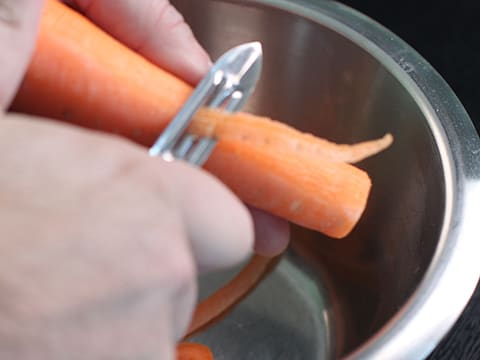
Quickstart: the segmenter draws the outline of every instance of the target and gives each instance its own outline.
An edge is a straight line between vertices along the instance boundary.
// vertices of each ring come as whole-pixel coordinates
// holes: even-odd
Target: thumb
[[[8,106],[14,95],[25,72],[34,48],[37,30],[41,14],[43,0],[0,0],[0,53],[2,58],[0,64],[0,108],[3,110]]]
[[[191,30],[184,20],[182,16],[171,4],[168,0],[120,0],[116,1],[106,0],[63,0],[75,6],[106,31],[128,46],[144,56],[154,63],[193,84],[199,81],[211,65],[210,60],[207,54],[196,40]]]

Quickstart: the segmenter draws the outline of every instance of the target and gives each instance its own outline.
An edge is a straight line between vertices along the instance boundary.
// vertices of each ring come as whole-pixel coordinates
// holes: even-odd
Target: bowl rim
[[[474,291],[480,276],[480,262],[475,258],[480,251],[480,243],[476,239],[476,234],[480,233],[480,224],[475,215],[480,212],[480,139],[467,112],[453,91],[437,71],[415,50],[392,32],[371,18],[343,4],[328,0],[243,0],[242,4],[263,5],[291,13],[322,25],[345,37],[369,53],[387,69],[409,92],[425,116],[439,150],[445,184],[445,210],[439,242],[430,265],[416,290],[401,308],[376,334],[345,358],[351,359],[395,359],[424,358],[428,356],[452,327],[463,311]],[[229,2],[239,2],[239,0],[222,0]]]

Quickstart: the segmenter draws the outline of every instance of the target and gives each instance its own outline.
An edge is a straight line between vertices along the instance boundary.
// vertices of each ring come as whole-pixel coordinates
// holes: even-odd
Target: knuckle
[[[156,38],[158,41],[158,36],[160,33],[160,37],[164,43],[168,43],[168,35],[173,31],[190,31],[190,29],[186,23],[184,18],[170,2],[171,1],[156,1],[152,10],[149,14],[149,21],[146,21],[140,36],[138,38],[134,47],[135,50],[141,52],[147,49]]]
[[[21,24],[18,14],[19,13],[15,11],[15,2],[14,2],[7,0],[0,0],[0,24],[5,25],[12,28],[19,28]]]
[[[174,28],[182,24],[186,24],[184,18],[169,1],[164,1],[162,7],[158,14],[156,21],[157,25],[167,28]]]
[[[194,287],[196,272],[193,258],[189,251],[177,251],[166,268],[166,274],[168,281],[172,284],[174,292],[183,292],[187,289]]]
[[[195,304],[197,288],[196,279],[196,268],[192,257],[189,252],[185,252],[183,256],[177,256],[170,267],[170,273],[171,275],[168,280],[168,285],[170,289],[170,296],[171,306],[170,311],[172,315],[172,328],[175,338],[180,339],[183,335],[189,323]]]

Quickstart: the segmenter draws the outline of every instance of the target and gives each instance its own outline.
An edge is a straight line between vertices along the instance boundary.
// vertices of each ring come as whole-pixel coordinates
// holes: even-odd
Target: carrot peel
[[[204,300],[197,305],[190,325],[185,337],[186,338],[195,334],[203,330],[226,315],[234,306],[247,296],[274,267],[280,259],[280,256],[272,258],[264,257],[259,255],[255,255],[250,261],[231,281]]]
[[[180,343],[177,347],[176,352],[177,350],[176,360],[214,360],[213,354],[210,349],[206,346],[202,344],[196,343],[190,343],[184,342],[186,343]]]
[[[198,112],[189,128],[191,132],[199,136],[209,136],[217,138],[225,142],[242,142],[249,146],[273,149],[277,152],[283,153],[287,156],[292,152],[299,156],[319,158],[335,162],[356,163],[374,155],[388,148],[393,143],[393,136],[388,133],[381,138],[353,144],[338,144],[318,137],[308,133],[304,133],[284,123],[265,117],[239,112],[233,114],[206,108]]]

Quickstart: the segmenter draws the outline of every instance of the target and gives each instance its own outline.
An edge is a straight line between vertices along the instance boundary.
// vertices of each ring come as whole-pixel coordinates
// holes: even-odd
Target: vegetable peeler
[[[204,106],[222,109],[229,112],[238,111],[246,102],[254,90],[260,76],[262,65],[262,48],[260,42],[250,42],[235,47],[227,51],[215,62],[210,70],[200,82],[186,102],[149,150],[149,156],[161,156],[165,161],[182,160],[197,166],[203,165],[215,147],[217,140],[211,137],[198,137],[186,131],[189,124],[198,110]]]

